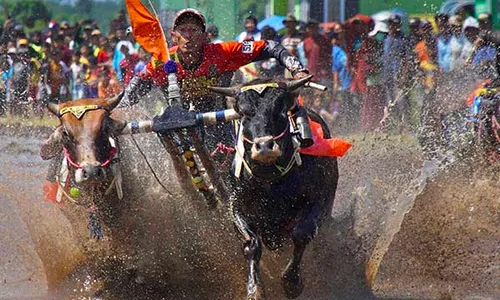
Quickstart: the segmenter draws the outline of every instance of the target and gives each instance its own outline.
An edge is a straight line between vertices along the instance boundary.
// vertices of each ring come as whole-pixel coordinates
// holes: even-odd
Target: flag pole
[[[167,74],[168,80],[168,88],[167,86],[168,95],[167,97],[170,105],[176,104],[180,104],[181,102],[180,88],[178,82],[176,74],[177,70],[177,63],[170,59],[170,54],[168,50],[168,43],[166,46],[167,48],[167,61],[164,65],[164,70]],[[155,17],[160,25],[161,32],[163,36],[163,39],[167,42],[165,34],[162,26],[161,25],[159,16],[157,13],[151,0],[148,0],[148,2],[153,11]]]
[[[161,24],[159,16],[155,9],[155,8],[151,0],[148,0],[148,2],[157,20],[160,25],[161,32],[164,40],[167,42],[165,34],[163,28],[162,24]],[[170,60],[170,55],[168,49],[168,44],[166,45],[167,49],[167,60]]]

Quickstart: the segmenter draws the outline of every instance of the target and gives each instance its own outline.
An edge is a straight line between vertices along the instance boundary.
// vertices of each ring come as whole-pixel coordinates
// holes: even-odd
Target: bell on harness
[[[310,126],[309,120],[306,109],[302,106],[298,105],[295,105],[294,110],[293,108],[292,113],[295,119],[296,127],[298,134],[298,140],[299,138],[301,148],[306,148],[312,146],[314,142],[313,139],[313,135]]]

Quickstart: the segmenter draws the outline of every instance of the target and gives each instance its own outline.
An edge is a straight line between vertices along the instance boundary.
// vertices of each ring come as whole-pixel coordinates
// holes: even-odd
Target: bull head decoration
[[[113,110],[120,102],[124,96],[124,92],[121,93],[107,100],[105,105],[101,108],[103,108],[109,111]],[[59,110],[59,105],[55,103],[51,102],[47,105],[48,110],[55,115],[59,117],[62,113],[64,113]],[[98,109],[96,108],[90,108],[88,109],[78,110],[76,109],[72,110],[68,110],[68,112],[72,112],[79,120],[83,114],[88,110],[94,109]],[[83,112],[79,115],[77,115],[79,110]],[[72,107],[67,107],[68,109]]]
[[[230,97],[235,97],[238,92],[242,92],[251,89],[256,90],[260,95],[259,88],[262,88],[262,92],[266,86],[267,87],[274,84],[270,84],[258,85],[254,85],[240,88],[234,87],[210,87],[211,90],[222,95]],[[293,92],[304,85],[311,80],[313,76],[309,74],[309,76],[296,80],[293,80],[286,83],[286,87],[288,92]],[[278,84],[276,82],[275,87],[278,87]]]

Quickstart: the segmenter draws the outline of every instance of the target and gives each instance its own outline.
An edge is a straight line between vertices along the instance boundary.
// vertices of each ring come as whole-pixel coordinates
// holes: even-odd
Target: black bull
[[[244,238],[243,250],[249,269],[247,288],[247,299],[265,299],[259,267],[263,243],[270,251],[280,247],[285,239],[292,239],[294,247],[293,255],[282,275],[282,282],[287,298],[296,298],[302,293],[303,283],[300,274],[300,262],[307,245],[312,241],[323,221],[331,212],[336,192],[338,177],[337,158],[302,155],[302,166],[293,163],[295,152],[293,137],[290,129],[289,112],[295,106],[295,95],[291,91],[305,83],[301,82],[295,87],[286,84],[270,85],[262,90],[262,84],[255,89],[244,88],[238,91],[231,88],[214,88],[215,91],[236,97],[236,110],[241,114],[239,139],[244,146],[235,152],[240,157],[245,170],[238,179],[235,171],[238,167],[235,162],[232,169],[233,181],[231,207],[233,219],[238,231]]]

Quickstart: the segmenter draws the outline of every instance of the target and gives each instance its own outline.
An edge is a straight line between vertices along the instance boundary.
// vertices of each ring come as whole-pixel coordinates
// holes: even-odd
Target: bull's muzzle
[[[83,163],[81,168],[76,170],[75,175],[75,179],[76,183],[89,183],[100,182],[106,179],[106,172],[105,168],[101,166],[102,165],[98,162],[94,163]]]
[[[272,136],[268,136],[264,137],[260,137],[253,140],[253,145],[251,149],[251,159],[261,163],[267,165],[273,164],[281,155],[281,151],[279,145],[275,141]]]

